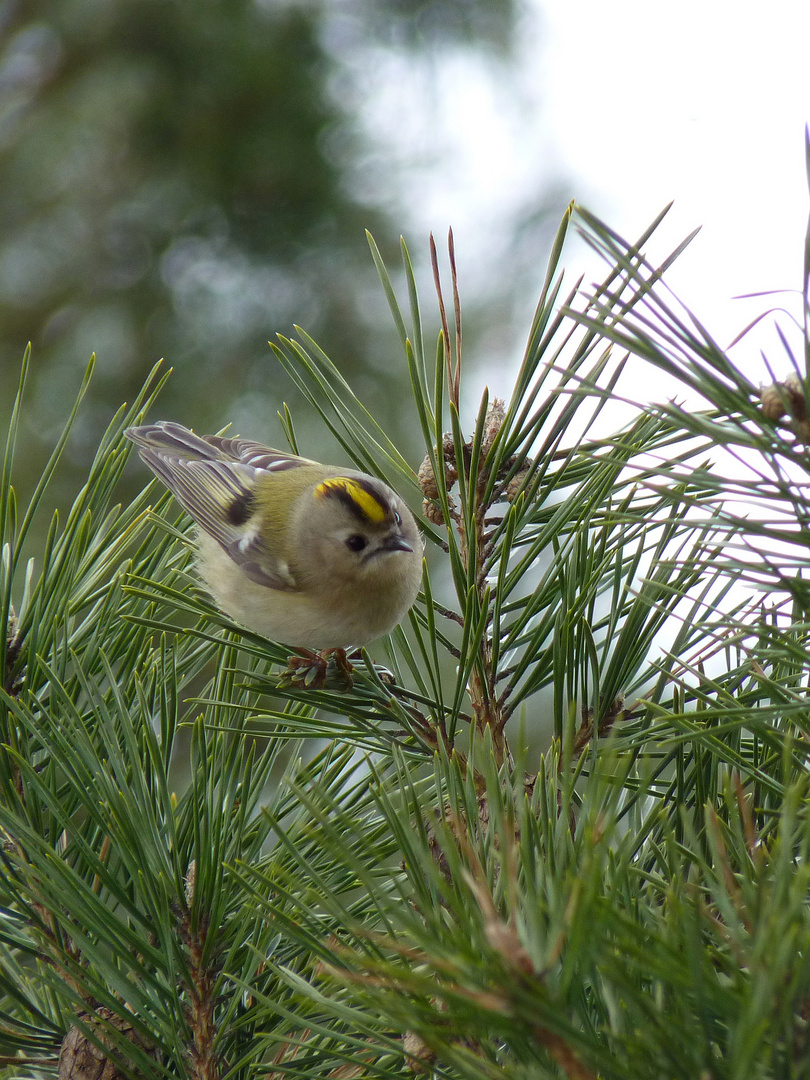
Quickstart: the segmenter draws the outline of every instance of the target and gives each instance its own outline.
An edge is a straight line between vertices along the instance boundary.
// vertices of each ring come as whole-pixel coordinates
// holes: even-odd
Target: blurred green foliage
[[[298,322],[314,334],[397,428],[393,405],[401,376],[381,361],[376,310],[369,311],[368,294],[376,288],[363,230],[370,227],[384,251],[397,239],[387,217],[398,212],[391,189],[357,195],[352,187],[370,152],[356,119],[358,90],[346,57],[371,47],[428,50],[463,45],[508,57],[517,5],[501,0],[379,0],[339,4],[269,0],[66,0],[58,5],[37,0],[0,9],[0,359],[0,421],[6,421],[26,341],[34,342],[26,440],[32,478],[37,476],[92,351],[100,358],[84,421],[73,435],[63,491],[72,490],[111,414],[123,398],[132,399],[154,361],[163,355],[175,371],[160,402],[160,412],[207,431],[233,420],[250,434],[265,438],[288,387],[267,345],[268,338]]]

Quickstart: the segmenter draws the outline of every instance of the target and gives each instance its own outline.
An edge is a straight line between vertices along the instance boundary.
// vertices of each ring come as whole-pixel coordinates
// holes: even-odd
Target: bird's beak
[[[390,551],[397,551],[412,552],[413,548],[401,535],[395,534],[391,534],[383,540],[380,546],[381,550]]]

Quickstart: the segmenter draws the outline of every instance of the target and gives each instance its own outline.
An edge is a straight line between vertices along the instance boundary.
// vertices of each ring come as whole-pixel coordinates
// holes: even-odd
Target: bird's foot
[[[352,671],[353,667],[342,647],[316,651],[301,649],[300,654],[289,657],[288,668],[281,674],[280,684],[305,689],[326,689],[346,692],[353,687]]]

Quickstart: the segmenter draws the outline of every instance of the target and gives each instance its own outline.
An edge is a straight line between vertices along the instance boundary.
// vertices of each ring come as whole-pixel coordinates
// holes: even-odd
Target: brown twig
[[[220,1080],[221,1064],[215,1050],[216,1025],[215,1020],[215,987],[217,971],[214,965],[205,958],[205,946],[209,928],[207,917],[201,910],[198,914],[195,927],[190,910],[193,900],[196,872],[192,862],[186,880],[187,906],[178,919],[178,932],[187,954],[189,978],[186,982],[188,1001],[185,1010],[191,1032],[192,1044],[189,1050],[190,1074],[193,1080]]]

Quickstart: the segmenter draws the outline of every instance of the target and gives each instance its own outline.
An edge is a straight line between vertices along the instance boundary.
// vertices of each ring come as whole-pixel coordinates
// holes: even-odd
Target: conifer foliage
[[[805,357],[769,356],[774,381],[762,391],[667,290],[644,253],[658,222],[631,245],[583,210],[575,220],[609,269],[598,287],[565,291],[559,265],[572,210],[560,227],[522,361],[509,394],[485,397],[471,415],[465,394],[461,310],[451,238],[448,275],[433,249],[439,332],[427,331],[406,247],[397,286],[370,241],[405,357],[426,459],[418,470],[406,462],[327,357],[304,332],[275,341],[275,354],[353,462],[395,486],[421,514],[427,552],[423,594],[381,652],[354,658],[351,686],[310,688],[281,677],[290,651],[231,624],[197,586],[185,518],[154,482],[128,507],[114,502],[130,448],[121,432],[151,410],[165,376],[156,369],[139,398],[112,418],[84,485],[66,514],[34,533],[44,494],[81,407],[81,394],[38,486],[23,507],[12,483],[29,360],[26,356],[0,476],[0,839],[0,1060],[6,1077],[179,1077],[200,1080],[300,1077],[616,1078],[808,1078],[810,979],[808,748],[810,738],[807,448],[808,272],[803,283]],[[688,402],[639,403],[633,420],[616,431],[610,422],[629,357],[677,377]],[[281,415],[292,450],[298,449],[291,415]]]

